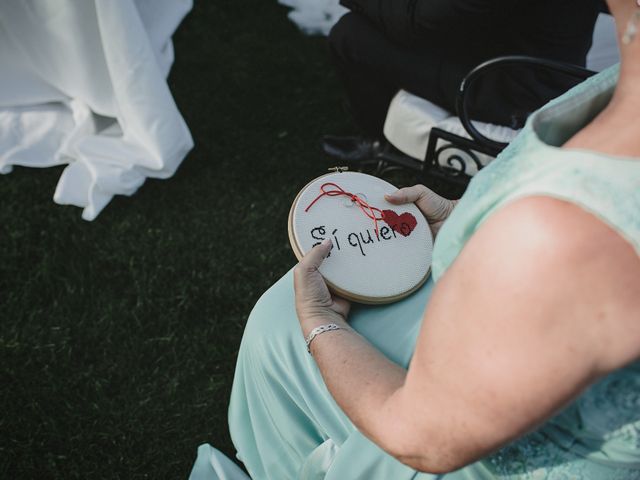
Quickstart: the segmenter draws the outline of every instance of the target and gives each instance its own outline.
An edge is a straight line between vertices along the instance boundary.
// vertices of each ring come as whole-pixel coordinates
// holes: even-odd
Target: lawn
[[[0,479],[92,479],[187,478],[199,444],[209,442],[231,457],[235,454],[228,432],[226,413],[237,352],[246,320],[258,297],[296,262],[288,243],[286,223],[289,206],[300,188],[335,164],[321,154],[317,144],[321,134],[352,132],[354,127],[342,108],[342,90],[331,65],[324,38],[304,37],[286,17],[287,10],[273,0],[198,1],[174,37],[176,60],[168,82],[197,144],[171,180],[149,180],[133,197],[116,197],[94,222],[81,221],[81,209],[56,205],[51,199],[62,168],[36,169],[16,168],[12,174],[0,177],[0,194],[4,202],[0,212],[0,431]],[[411,183],[414,177],[400,174],[395,183]]]
[[[235,455],[226,424],[226,411],[238,346],[249,311],[264,290],[295,263],[287,239],[286,218],[290,203],[301,186],[331,165],[316,146],[321,133],[347,131],[352,127],[342,111],[340,86],[330,64],[324,39],[305,37],[286,19],[286,10],[273,0],[199,1],[174,36],[176,60],[168,82],[197,144],[172,179],[148,181],[133,197],[116,197],[94,223],[82,221],[79,208],[58,206],[51,200],[61,168],[40,170],[16,168],[12,174],[0,177],[0,241],[0,408],[0,478],[124,478],[186,478],[200,443],[210,442],[230,456]]]

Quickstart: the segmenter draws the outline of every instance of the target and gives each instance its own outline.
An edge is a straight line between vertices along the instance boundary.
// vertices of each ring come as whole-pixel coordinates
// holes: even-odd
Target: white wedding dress
[[[14,165],[37,167],[66,165],[55,190],[54,199],[57,203],[76,205],[83,208],[82,218],[92,221],[116,194],[132,195],[147,177],[166,178],[172,175],[193,145],[190,133],[174,102],[165,79],[174,60],[171,36],[183,18],[192,9],[192,0],[12,0],[0,2],[0,173],[8,174]]]

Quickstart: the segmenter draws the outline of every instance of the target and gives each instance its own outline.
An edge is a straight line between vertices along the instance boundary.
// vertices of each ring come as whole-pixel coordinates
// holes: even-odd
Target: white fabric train
[[[332,27],[342,15],[349,10],[339,5],[339,0],[278,0],[279,3],[292,8],[288,15],[289,19],[295,23],[302,31],[308,34],[316,34],[327,35]]]
[[[192,9],[192,0],[21,0],[0,2],[0,150],[0,173],[9,173],[14,165],[41,167],[68,164],[59,180],[54,196],[56,203],[76,205],[83,208],[82,218],[92,221],[116,194],[132,195],[147,177],[166,178],[172,175],[193,145],[190,133],[174,102],[165,80],[174,58],[171,36],[183,18]]]

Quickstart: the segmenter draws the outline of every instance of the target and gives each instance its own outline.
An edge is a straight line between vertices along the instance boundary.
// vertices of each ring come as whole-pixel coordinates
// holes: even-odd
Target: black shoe
[[[321,140],[321,149],[328,155],[339,160],[347,162],[356,162],[364,160],[372,159],[380,155],[383,152],[385,143],[377,139],[373,139],[360,136],[342,136],[324,135]]]

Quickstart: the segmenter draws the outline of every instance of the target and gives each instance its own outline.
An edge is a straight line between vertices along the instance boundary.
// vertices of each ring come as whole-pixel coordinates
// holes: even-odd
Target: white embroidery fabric
[[[424,281],[430,269],[433,244],[431,232],[425,218],[414,204],[397,206],[385,201],[384,194],[395,192],[396,187],[385,181],[369,175],[353,172],[342,172],[319,177],[304,188],[293,204],[290,221],[294,245],[304,254],[325,238],[331,239],[333,246],[332,252],[320,267],[320,271],[328,282],[339,289],[373,303],[382,303],[395,300],[410,292]],[[378,221],[378,234],[376,234],[375,222],[364,213],[361,208],[346,195],[320,197],[306,213],[306,208],[322,193],[321,186],[328,182],[333,182],[347,192],[353,193],[373,207],[383,210],[391,210],[401,217],[396,230],[407,230],[411,215],[417,221],[415,228],[405,236],[393,229],[384,221]],[[335,191],[335,186],[327,189]]]

